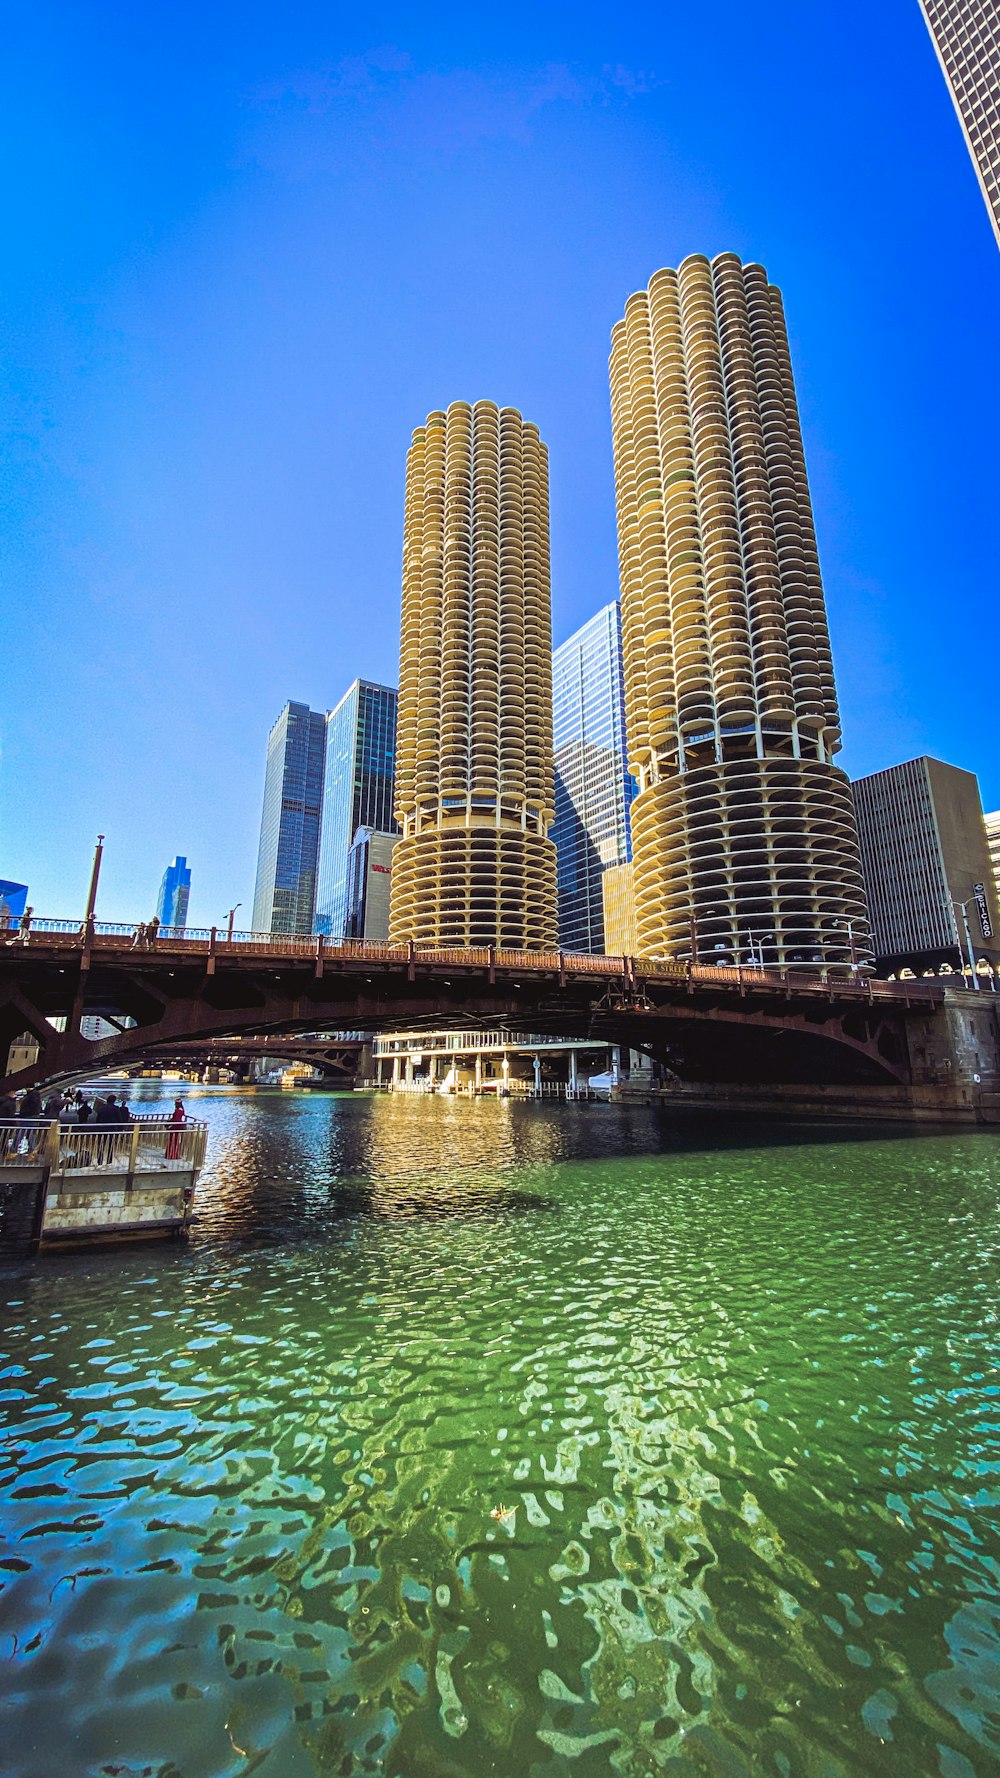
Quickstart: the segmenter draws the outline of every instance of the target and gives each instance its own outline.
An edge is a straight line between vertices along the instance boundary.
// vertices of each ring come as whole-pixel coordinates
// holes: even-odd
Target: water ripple
[[[5,1677],[0,1772],[187,1778],[383,1773],[392,1778],[650,1778],[661,1773],[986,1778],[1000,1757],[1000,1423],[996,1259],[1000,1246],[1000,1161],[989,1136],[822,1138],[812,1131],[675,1127],[653,1110],[206,1095],[213,1141],[190,1246],[58,1257],[8,1268],[2,1349],[0,1648]]]

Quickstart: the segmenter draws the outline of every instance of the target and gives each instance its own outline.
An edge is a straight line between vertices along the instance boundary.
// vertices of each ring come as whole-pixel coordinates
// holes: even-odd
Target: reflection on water
[[[1000,1753],[997,1329],[1000,1163],[990,1135],[856,1137],[671,1123],[653,1109],[208,1093],[188,1101],[213,1127],[190,1245],[48,1258],[6,1269],[0,1628],[4,1675],[0,1770],[24,1778],[80,1773],[202,1778],[234,1774],[639,1778],[662,1773],[986,1778]]]

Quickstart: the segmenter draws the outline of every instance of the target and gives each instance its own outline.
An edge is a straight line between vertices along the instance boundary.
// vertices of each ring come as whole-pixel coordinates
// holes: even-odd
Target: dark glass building
[[[604,869],[630,860],[629,810],[635,785],[627,770],[620,609],[616,599],[553,652],[553,709],[555,760],[555,821],[550,833],[557,850],[559,943],[566,950],[603,955],[605,947],[602,884]]]
[[[309,934],[313,929],[324,774],[326,717],[301,703],[288,702],[269,736],[261,829],[252,923],[254,931]]]
[[[389,908],[392,856],[399,836],[378,832],[366,827],[358,828],[349,851],[346,875],[346,898],[345,937],[383,942],[387,941],[389,929]]]
[[[314,930],[336,939],[348,936],[348,862],[353,839],[360,827],[376,833],[398,835],[399,830],[392,813],[394,780],[397,695],[395,688],[356,679],[326,720],[325,781]]]

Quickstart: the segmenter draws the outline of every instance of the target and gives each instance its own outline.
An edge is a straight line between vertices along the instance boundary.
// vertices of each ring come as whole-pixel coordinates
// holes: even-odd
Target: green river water
[[[672,1120],[660,1109],[206,1092],[186,1097],[212,1130],[190,1242],[16,1262],[3,1267],[0,1660],[0,1770],[6,1778],[208,1778],[386,1774],[393,1778],[658,1778],[658,1774],[982,1778],[1000,1771],[1000,1284],[1000,1142],[987,1131],[933,1136]]]

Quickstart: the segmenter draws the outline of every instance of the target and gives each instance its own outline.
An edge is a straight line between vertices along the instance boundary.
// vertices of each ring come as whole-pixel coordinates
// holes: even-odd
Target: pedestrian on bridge
[[[143,948],[148,948],[148,923],[144,922],[140,922],[136,926],[130,949]]]
[[[27,905],[19,919],[17,938],[9,939],[5,942],[9,945],[17,943],[27,944],[29,941],[33,915],[33,906]]]

